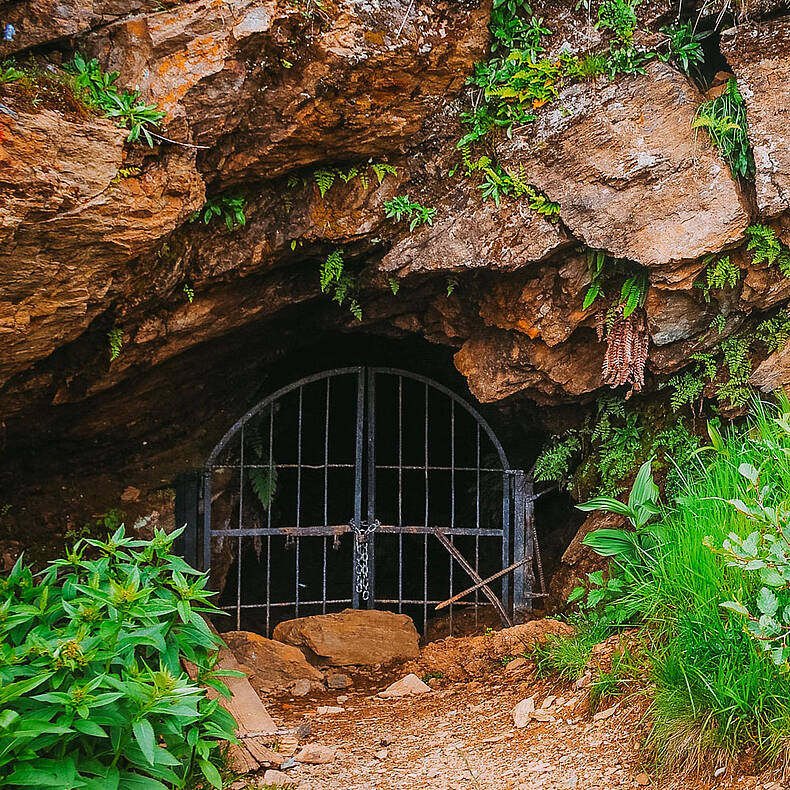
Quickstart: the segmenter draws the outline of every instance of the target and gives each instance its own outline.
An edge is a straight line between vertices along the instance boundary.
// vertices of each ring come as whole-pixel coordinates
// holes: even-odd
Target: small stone
[[[591,674],[588,670],[582,677],[576,680],[574,685],[577,690],[580,690],[587,687],[591,682]]]
[[[345,708],[338,706],[319,706],[317,709],[317,714],[320,715],[336,714],[344,712]]]
[[[725,773],[726,769],[727,768],[723,766],[715,769],[713,775],[716,779],[717,778],[721,776]]]
[[[619,705],[615,705],[615,706],[599,712],[594,715],[593,718],[594,721],[598,721],[605,720],[611,717],[616,711]]]
[[[329,673],[326,678],[327,686],[332,689],[345,689],[352,685],[352,681],[349,676],[341,673]]]
[[[127,502],[135,502],[139,500],[141,490],[133,486],[127,486],[123,491],[120,497],[122,501]]]
[[[338,704],[338,705],[342,705],[346,702],[348,701],[349,697],[348,695],[339,695],[336,700]]]
[[[296,731],[296,735],[300,740],[304,740],[311,736],[313,731],[312,726],[309,722],[303,722],[298,725]]]
[[[313,685],[311,681],[306,679],[300,679],[295,682],[291,688],[291,694],[296,697],[300,697],[308,695],[312,690]]]
[[[411,673],[400,680],[392,684],[378,695],[381,697],[386,698],[392,698],[416,695],[430,692],[431,688],[420,680],[415,674]]]
[[[647,786],[651,783],[648,774],[643,772],[637,775],[634,780],[635,784],[639,786]]]
[[[542,709],[547,710],[555,703],[556,697],[551,695],[546,698],[541,706]]]
[[[505,667],[505,672],[514,672],[523,667],[528,663],[526,659],[522,656],[520,656],[507,663]]]
[[[381,760],[385,760],[388,756],[388,750],[386,749],[380,749],[382,750],[378,750],[375,754],[376,759]]]
[[[317,743],[312,743],[304,746],[296,756],[296,760],[301,763],[320,764],[327,764],[333,762],[337,751],[336,747],[332,747]]]
[[[284,786],[289,786],[293,784],[292,778],[287,774],[282,771],[271,769],[265,771],[263,778],[263,784],[266,786],[270,785],[275,787]]]
[[[535,720],[541,722],[549,722],[554,721],[554,718],[550,712],[546,710],[541,709],[537,709],[532,712],[531,717]]]
[[[530,697],[518,703],[513,709],[512,714],[516,728],[523,728],[529,723],[535,710],[534,697]]]

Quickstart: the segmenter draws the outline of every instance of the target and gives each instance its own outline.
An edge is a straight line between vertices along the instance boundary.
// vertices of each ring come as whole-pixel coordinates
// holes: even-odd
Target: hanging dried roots
[[[619,318],[614,322],[606,335],[607,346],[603,361],[602,372],[603,382],[614,388],[624,385],[631,385],[627,398],[635,391],[640,391],[644,384],[644,377],[648,348],[648,338],[645,312],[641,309],[637,309],[626,318]],[[602,334],[602,329],[598,331]]]

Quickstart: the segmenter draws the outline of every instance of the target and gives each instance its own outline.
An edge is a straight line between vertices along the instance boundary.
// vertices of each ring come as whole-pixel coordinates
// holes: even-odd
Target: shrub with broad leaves
[[[158,530],[151,542],[129,538],[121,527],[105,541],[82,540],[63,558],[52,563],[38,576],[20,559],[7,577],[0,580],[0,787],[72,790],[173,790],[197,785],[222,787],[215,761],[221,741],[234,740],[235,720],[214,700],[207,699],[206,685],[227,696],[227,689],[219,677],[240,674],[216,670],[219,639],[208,627],[201,614],[217,611],[209,601],[206,578],[172,553],[172,541],[181,531],[168,535]],[[195,667],[196,683],[185,674],[184,661]]]

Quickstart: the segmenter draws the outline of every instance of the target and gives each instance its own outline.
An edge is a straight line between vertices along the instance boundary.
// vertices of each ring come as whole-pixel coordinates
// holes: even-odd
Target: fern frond
[[[327,170],[323,169],[314,171],[314,179],[319,189],[322,198],[324,198],[326,194],[332,186],[335,180],[336,174],[335,170]]]

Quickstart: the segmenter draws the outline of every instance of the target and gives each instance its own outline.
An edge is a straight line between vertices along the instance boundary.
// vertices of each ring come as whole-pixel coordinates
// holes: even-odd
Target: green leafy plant
[[[740,407],[746,404],[750,398],[751,392],[748,382],[752,372],[752,365],[750,355],[750,338],[743,336],[731,336],[722,341],[720,347],[723,357],[723,365],[729,377],[717,385],[716,394],[720,402],[727,401],[734,406]]]
[[[572,460],[582,451],[582,440],[577,430],[571,430],[565,434],[554,438],[547,447],[543,449],[536,461],[533,472],[535,481],[539,482],[558,481],[565,481],[570,473]]]
[[[760,224],[752,224],[745,230],[748,240],[746,249],[752,253],[752,263],[756,265],[766,263],[771,266],[777,265],[784,276],[790,277],[790,251],[778,238],[773,228]]]
[[[710,302],[710,292],[715,289],[719,290],[735,288],[740,280],[741,270],[731,259],[730,255],[722,256],[713,254],[705,257],[702,261],[706,264],[705,277],[703,282],[695,284],[703,290],[706,302]]]
[[[385,212],[386,217],[394,219],[399,222],[404,218],[410,219],[409,226],[410,232],[423,225],[433,225],[433,221],[436,213],[436,209],[423,206],[419,202],[415,202],[410,199],[409,195],[401,195],[384,202]]]
[[[228,230],[236,230],[247,223],[245,211],[247,202],[246,197],[239,195],[232,196],[228,195],[223,195],[216,198],[209,198],[201,209],[193,215],[190,221],[194,222],[200,219],[207,225],[216,217],[223,219]]]
[[[91,790],[167,790],[188,787],[199,778],[219,790],[222,781],[214,761],[221,741],[234,741],[235,722],[216,700],[208,701],[203,685],[228,695],[220,676],[234,673],[217,671],[217,650],[221,642],[209,629],[201,615],[218,611],[209,601],[208,580],[172,553],[172,542],[182,529],[168,535],[158,529],[150,542],[127,538],[122,527],[105,540],[84,540],[36,577],[21,558],[0,585],[0,785],[14,787],[52,787]],[[181,662],[188,661],[197,669],[197,683],[190,681]]]
[[[693,129],[705,129],[709,136],[712,144],[718,149],[736,177],[748,178],[754,175],[754,161],[748,137],[748,125],[744,101],[738,89],[736,80],[731,78],[724,93],[720,96],[705,102],[699,107],[692,125]]]
[[[7,59],[0,62],[0,85],[18,81],[24,77],[24,71],[16,66],[16,62],[12,59]]]
[[[673,411],[677,411],[687,404],[692,407],[699,402],[706,384],[714,380],[717,373],[717,364],[713,355],[700,352],[690,355],[695,364],[690,369],[674,375],[659,387],[670,387],[673,391],[669,400]]]
[[[322,292],[330,294],[333,300],[342,306],[348,301],[348,309],[358,321],[362,321],[362,309],[357,297],[357,280],[354,275],[346,271],[344,263],[343,250],[338,248],[327,256],[320,269],[320,284]]]
[[[607,73],[612,80],[620,74],[631,76],[646,74],[646,64],[654,57],[654,53],[647,52],[637,48],[629,40],[618,45],[613,42],[610,48],[606,63]]]
[[[738,468],[739,473],[747,482],[747,499],[732,499],[728,502],[756,528],[745,537],[732,531],[722,543],[721,550],[729,567],[734,567],[757,578],[761,584],[752,610],[739,601],[725,601],[719,605],[744,617],[746,629],[762,650],[766,651],[777,666],[790,666],[790,556],[790,500],[785,490],[775,485],[761,485],[759,469],[748,463],[742,463]],[[790,434],[790,421],[779,419],[778,424]],[[713,542],[708,538],[707,544],[713,548]]]
[[[185,283],[183,287],[183,291],[189,303],[192,304],[194,300],[195,294],[193,287],[189,283]]]
[[[114,361],[120,354],[123,346],[123,333],[121,329],[117,327],[113,327],[108,331],[107,336],[109,345],[110,361]]]
[[[102,111],[107,117],[116,119],[118,126],[129,130],[127,141],[136,142],[142,137],[152,148],[154,143],[150,128],[159,128],[166,113],[158,109],[157,104],[146,104],[141,98],[140,91],[126,91],[120,92],[115,84],[119,76],[118,72],[106,73],[101,71],[97,59],[87,60],[78,52],[73,61],[65,66],[66,71],[73,75],[76,91],[88,105]]]
[[[783,349],[790,337],[790,313],[786,308],[777,315],[762,321],[755,329],[755,338],[765,343],[770,353]]]
[[[457,276],[453,275],[448,275],[446,279],[446,295],[447,297],[451,296],[458,286],[459,280]]]
[[[696,32],[691,21],[686,21],[674,25],[662,27],[661,31],[666,37],[667,51],[659,55],[660,60],[673,62],[687,75],[701,81],[701,68],[705,61],[705,57],[701,42],[706,34]]]
[[[313,172],[313,179],[323,199],[335,183],[339,180],[347,184],[358,178],[364,190],[369,188],[372,173],[379,186],[388,175],[397,175],[397,168],[386,163],[371,162],[367,165],[353,166],[346,170],[339,168],[321,168]],[[287,186],[292,189],[305,182],[301,178],[290,176]]]
[[[640,0],[602,0],[598,12],[598,20],[596,24],[596,28],[609,30],[622,41],[630,41],[637,26],[635,7],[639,4]]]

